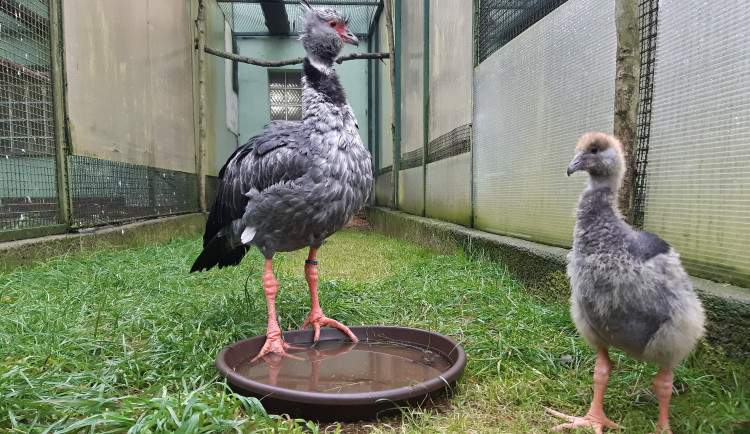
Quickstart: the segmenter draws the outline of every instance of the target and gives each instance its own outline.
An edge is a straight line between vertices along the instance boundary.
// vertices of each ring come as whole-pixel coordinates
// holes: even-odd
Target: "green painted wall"
[[[240,89],[239,100],[240,143],[244,143],[252,137],[262,131],[263,126],[270,122],[270,115],[268,85],[268,69],[240,63],[239,70],[239,85]],[[334,65],[347,94],[348,100],[353,109],[359,125],[359,133],[365,146],[368,147],[368,98],[367,73],[369,60],[353,60]],[[256,37],[258,38],[239,38],[238,43],[240,55],[263,60],[279,60],[304,56],[305,52],[300,42],[295,38]],[[347,45],[342,54],[357,52],[367,52],[367,41],[362,38],[359,47]],[[302,65],[291,65],[280,69],[300,70]]]

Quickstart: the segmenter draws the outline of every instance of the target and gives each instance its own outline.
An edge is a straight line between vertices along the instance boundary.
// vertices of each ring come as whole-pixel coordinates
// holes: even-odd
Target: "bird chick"
[[[672,368],[686,358],[704,332],[705,313],[676,252],[664,241],[652,233],[635,230],[624,221],[618,207],[618,194],[625,171],[625,160],[621,144],[615,137],[601,132],[588,132],[577,142],[576,153],[567,170],[568,176],[578,171],[589,172],[589,181],[579,200],[573,247],[568,256],[567,272],[571,283],[571,316],[579,332],[589,344],[598,350],[594,371],[594,396],[589,412],[583,417],[574,417],[549,409],[550,414],[567,419],[569,423],[558,425],[556,430],[581,426],[593,427],[600,434],[604,427],[618,426],[606,417],[603,410],[603,398],[610,375],[611,363],[608,353],[609,347],[619,348],[638,360],[659,364],[660,368],[653,382],[659,405],[658,428],[663,432],[670,432],[668,414],[673,378]]]

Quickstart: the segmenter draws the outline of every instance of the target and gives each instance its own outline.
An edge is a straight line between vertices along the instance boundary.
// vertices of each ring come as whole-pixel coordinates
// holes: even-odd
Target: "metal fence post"
[[[69,147],[66,122],[68,120],[65,101],[64,60],[64,51],[62,27],[62,12],[60,0],[50,0],[50,20],[52,88],[53,94],[54,137],[56,148],[57,188],[59,207],[59,222],[70,228],[72,222],[71,188],[67,162]]]
[[[430,78],[430,0],[424,0],[423,35],[424,44],[423,59],[423,157],[422,161],[423,177],[423,196],[422,201],[423,205],[421,213],[422,217],[426,215],[427,172],[427,158],[429,143],[429,130]]]

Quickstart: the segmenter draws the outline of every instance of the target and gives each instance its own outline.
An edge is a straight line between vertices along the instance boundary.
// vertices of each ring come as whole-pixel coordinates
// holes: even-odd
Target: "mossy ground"
[[[371,231],[345,230],[332,237],[320,250],[320,297],[325,313],[348,325],[379,324],[424,328],[449,335],[461,343],[469,356],[465,374],[451,395],[431,406],[406,410],[399,416],[358,424],[321,424],[266,415],[257,401],[233,395],[217,375],[213,363],[218,351],[231,342],[265,332],[266,308],[261,286],[262,256],[254,249],[239,267],[188,275],[187,271],[201,247],[198,236],[146,247],[53,258],[32,268],[0,273],[0,432],[212,432],[249,431],[500,432],[547,432],[559,422],[544,413],[543,406],[583,415],[591,398],[594,352],[577,336],[565,302],[545,302],[524,290],[501,264],[481,259],[469,260],[463,254],[437,253]],[[703,344],[675,372],[675,392],[671,413],[674,432],[749,432],[750,416],[747,369]],[[626,432],[650,432],[658,411],[650,385],[657,366],[639,363],[613,350],[615,366],[604,406],[610,418],[621,424]],[[309,311],[309,298],[302,272],[306,251],[277,255],[275,266],[280,285],[278,309],[282,329],[297,329]]]

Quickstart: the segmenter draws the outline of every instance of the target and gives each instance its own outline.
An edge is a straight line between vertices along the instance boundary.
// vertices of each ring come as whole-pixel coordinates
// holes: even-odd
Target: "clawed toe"
[[[286,350],[302,350],[305,348],[294,347],[286,343],[280,338],[267,338],[265,343],[260,351],[250,362],[254,362],[260,358],[267,355],[272,353],[291,358],[301,360],[301,358],[287,353]]]
[[[588,427],[593,428],[597,434],[603,434],[603,428],[609,428],[620,427],[618,425],[607,418],[603,414],[597,415],[590,413],[582,417],[568,415],[552,409],[545,407],[545,410],[550,414],[557,417],[568,420],[570,422],[557,425],[553,430],[560,431],[567,428]]]
[[[301,329],[304,329],[311,325],[314,330],[314,341],[317,342],[320,336],[320,330],[322,326],[329,326],[337,328],[345,333],[353,342],[357,342],[358,338],[352,333],[348,327],[337,321],[329,318],[323,315],[314,315],[311,313],[302,325]]]

